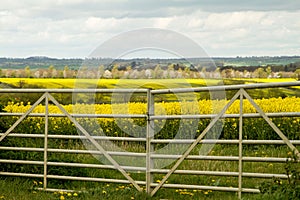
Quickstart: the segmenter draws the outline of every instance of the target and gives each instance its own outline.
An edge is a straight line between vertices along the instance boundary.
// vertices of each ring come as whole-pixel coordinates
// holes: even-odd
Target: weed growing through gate
[[[300,199],[300,162],[299,158],[295,153],[289,152],[288,154],[288,158],[285,165],[285,171],[287,176],[287,180],[283,180],[279,178],[275,178],[270,182],[263,182],[260,187],[260,190],[262,194],[260,198],[263,199],[269,199],[271,198],[277,200],[284,199],[295,200]]]

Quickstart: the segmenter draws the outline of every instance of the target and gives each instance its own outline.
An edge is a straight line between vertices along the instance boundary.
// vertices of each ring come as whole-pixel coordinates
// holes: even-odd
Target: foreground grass
[[[117,200],[138,199],[149,199],[153,200],[168,199],[214,199],[233,200],[237,199],[237,193],[233,192],[221,192],[209,190],[173,189],[161,188],[152,198],[144,192],[138,192],[131,184],[119,184],[91,182],[54,180],[48,179],[48,188],[61,188],[73,190],[72,192],[65,192],[61,191],[53,192],[46,192],[36,189],[43,187],[42,179],[20,178],[8,177],[0,176],[0,199],[19,200],[41,200],[76,199],[80,200],[105,199]],[[168,183],[175,183],[201,185],[206,185],[232,187],[237,187],[238,184],[237,177],[212,176],[194,175],[182,175],[174,174],[168,179]],[[187,160],[180,165],[179,169],[190,170],[188,169],[214,171],[237,171],[238,162],[223,161]],[[244,153],[245,156],[276,157],[283,157],[290,151],[286,146],[276,147],[257,146],[253,147],[245,146]],[[243,171],[247,172],[276,173],[284,173],[284,163],[256,163],[244,162]],[[238,155],[238,147],[235,145],[215,145],[209,155],[230,155],[234,156]],[[90,171],[90,176],[115,178],[116,175],[120,175],[118,171],[102,169],[98,170],[94,169]],[[262,182],[271,180],[243,177],[243,187],[248,187],[257,188]],[[260,194],[252,194],[242,193],[243,200],[263,199]],[[145,176],[145,174],[132,173],[131,175],[135,180],[139,180],[140,178]],[[158,182],[163,178],[164,174],[154,174],[154,182]],[[199,148],[195,148],[191,154],[198,155]],[[84,172],[84,169],[80,168],[78,172]],[[133,146],[127,146],[129,151]],[[68,176],[67,171],[63,173]],[[145,186],[141,187],[145,190]]]
[[[181,200],[186,199],[214,199],[233,200],[238,199],[236,193],[222,192],[209,191],[193,190],[185,190],[163,189],[158,192],[154,197],[151,197],[144,192],[138,192],[136,189],[129,185],[103,184],[99,184],[95,183],[96,187],[80,191],[66,192],[59,191],[57,192],[47,192],[36,190],[34,188],[36,181],[32,179],[22,178],[3,178],[3,176],[0,180],[0,199],[9,200],[78,200],[92,200],[97,199],[126,200],[131,199],[142,200],[147,199],[151,200],[170,199],[177,199]],[[242,199],[252,200],[257,199],[258,195],[251,194],[244,194]]]

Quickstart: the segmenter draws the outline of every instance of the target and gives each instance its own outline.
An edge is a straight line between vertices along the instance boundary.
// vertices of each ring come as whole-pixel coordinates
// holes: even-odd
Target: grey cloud
[[[248,1],[238,0],[229,0],[225,1],[219,0],[170,0],[166,1],[158,0],[145,1],[137,0],[123,1],[125,0],[105,1],[98,1],[94,0],[86,1],[49,1],[25,1],[30,3],[24,4],[21,6],[17,6],[13,1],[7,5],[8,9],[13,9],[15,8],[28,10],[28,13],[35,17],[58,19],[69,18],[75,18],[87,16],[95,16],[105,18],[109,17],[119,18],[128,17],[137,18],[142,17],[146,18],[157,17],[165,17],[179,15],[183,15],[200,10],[204,12],[222,13],[223,12],[246,11],[294,11],[300,9],[300,1],[264,0],[265,1],[257,0]],[[7,7],[3,4],[3,8]]]

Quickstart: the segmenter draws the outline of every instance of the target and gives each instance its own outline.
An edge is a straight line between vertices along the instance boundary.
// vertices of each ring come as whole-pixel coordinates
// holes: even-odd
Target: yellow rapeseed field
[[[201,100],[197,102],[163,102],[155,104],[155,115],[160,115],[195,114],[208,114],[212,113],[212,110],[215,109],[220,110],[228,102],[213,100]],[[146,114],[147,104],[145,103],[137,103],[133,102],[126,104],[96,104],[90,105],[86,104],[64,105],[63,107],[70,113],[104,114]],[[289,97],[285,98],[280,98],[260,99],[254,100],[264,112],[268,112],[272,113],[277,112],[300,112],[300,98],[296,97]],[[25,112],[31,107],[30,102],[26,104],[22,103],[15,103],[11,102],[3,109],[7,112],[12,112],[20,113]],[[244,113],[256,113],[255,109],[248,100],[244,100]],[[236,100],[226,113],[231,114],[235,114],[239,113],[239,100]],[[32,111],[35,113],[45,113],[45,105],[39,105]],[[49,113],[62,113],[57,106],[53,105],[49,105]]]
[[[144,137],[146,130],[145,126],[146,122],[146,118],[131,118],[127,119],[101,118],[93,119],[83,118],[79,118],[79,123],[86,128],[93,134],[99,134],[100,127],[105,135],[118,136],[124,136],[125,133],[141,134],[136,137]],[[161,102],[155,104],[155,115],[176,115],[199,114],[207,114],[218,113],[225,105],[229,101],[203,100],[196,102]],[[127,104],[94,104],[90,105],[86,104],[64,105],[63,107],[67,112],[77,114],[146,114],[147,110],[147,103],[129,103]],[[300,112],[300,98],[295,97],[281,98],[259,99],[254,100],[265,113],[291,112]],[[277,135],[273,131],[262,118],[252,118],[243,120],[244,126],[244,134],[245,138],[249,138],[256,139],[266,137],[270,139],[278,139]],[[295,139],[299,138],[300,124],[300,117],[279,117],[271,120],[284,132],[291,138]],[[75,126],[67,118],[55,117],[49,117],[49,132],[52,134],[77,134]],[[155,120],[159,134],[157,135],[161,138],[172,138],[180,126],[186,124],[180,124],[180,120],[176,119],[172,120]],[[40,117],[28,117],[16,131],[28,131],[34,133],[43,133],[44,127],[44,118]],[[221,137],[226,138],[236,138],[238,134],[238,118],[228,118],[225,119]],[[7,112],[14,113],[24,113],[31,107],[30,103],[15,103],[11,102],[3,109]],[[196,129],[198,134],[210,123],[210,119],[191,120],[189,126],[184,128],[189,132],[194,132]],[[233,104],[226,112],[228,114],[239,114],[239,100],[236,100]],[[244,113],[258,113],[248,100],[244,100]],[[32,111],[35,113],[45,113],[45,105],[39,105]],[[62,113],[56,105],[49,105],[49,113]],[[19,117],[10,117],[5,123],[12,123]]]

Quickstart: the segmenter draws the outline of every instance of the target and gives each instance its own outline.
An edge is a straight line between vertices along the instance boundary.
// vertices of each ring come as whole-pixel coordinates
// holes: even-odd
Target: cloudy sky
[[[154,0],[145,1],[139,0],[30,0],[23,1],[19,0],[6,0],[1,2],[0,13],[0,57],[14,57],[45,56],[63,58],[88,57],[97,46],[121,33],[142,28],[156,28],[172,30],[184,35],[199,44],[206,51],[209,56],[225,56],[300,55],[300,1],[289,0],[285,1],[279,0],[254,0],[250,1],[238,0]]]

